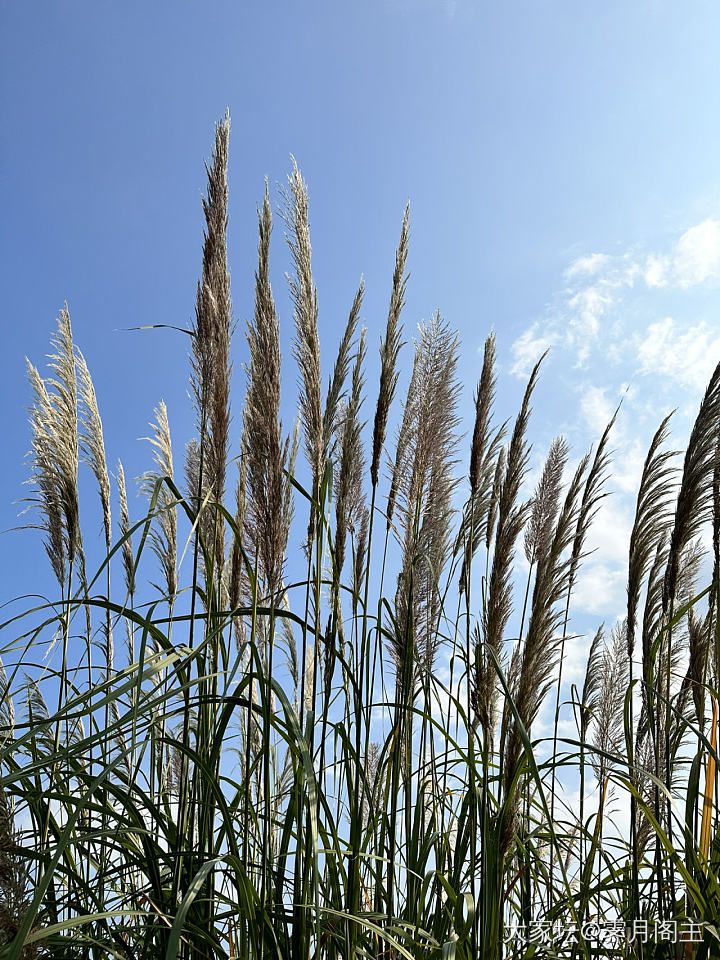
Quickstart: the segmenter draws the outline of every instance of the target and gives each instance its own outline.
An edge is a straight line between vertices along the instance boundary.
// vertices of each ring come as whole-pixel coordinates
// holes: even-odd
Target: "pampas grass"
[[[60,312],[46,377],[30,362],[30,501],[59,594],[4,622],[0,675],[0,957],[135,960],[359,960],[638,956],[628,939],[602,948],[587,921],[698,924],[701,941],[684,944],[685,958],[716,956],[720,890],[716,777],[720,508],[720,367],[712,376],[679,471],[668,443],[670,418],[661,419],[645,459],[628,547],[627,601],[607,625],[580,636],[574,608],[576,588],[611,475],[612,419],[593,449],[576,460],[564,438],[553,440],[534,491],[528,485],[533,394],[543,386],[537,359],[510,432],[496,396],[498,340],[489,334],[472,403],[467,471],[461,467],[459,336],[438,312],[418,327],[404,401],[398,401],[409,248],[409,209],[405,209],[380,350],[376,407],[367,423],[367,332],[363,324],[364,280],[356,290],[324,390],[306,184],[294,159],[282,208],[292,263],[289,312],[270,287],[272,207],[267,181],[258,214],[254,304],[243,344],[234,344],[227,247],[229,117],[218,124],[207,174],[203,255],[190,347],[195,436],[185,440],[185,480],[179,478],[177,422],[159,399],[152,420],[139,517],[130,516],[123,464],[110,483],[100,406],[88,367],[74,342],[67,306]],[[292,379],[282,366],[281,336],[294,325],[292,352],[298,368],[298,420],[288,433],[279,415]],[[232,353],[247,348],[243,415],[230,420]],[[100,493],[101,535],[92,537],[91,510],[79,510],[85,470]],[[588,650],[582,690],[564,681],[569,646]],[[548,943],[531,942],[512,926],[543,923]],[[575,930],[568,949],[552,941],[553,924]],[[613,820],[626,806],[630,812],[629,836]],[[567,732],[568,699],[576,714],[577,732]],[[668,955],[659,943],[642,951],[645,958]],[[92,660],[99,637],[107,658]],[[296,474],[299,445],[308,461]]]

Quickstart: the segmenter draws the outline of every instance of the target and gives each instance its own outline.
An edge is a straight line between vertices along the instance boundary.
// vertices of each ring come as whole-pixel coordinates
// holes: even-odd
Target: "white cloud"
[[[587,614],[606,617],[609,611],[618,611],[622,609],[626,590],[626,571],[618,566],[597,562],[586,561],[581,570],[573,596],[574,608]]]
[[[677,319],[648,322],[648,308],[663,287],[678,293],[720,281],[720,219],[709,217],[682,232],[665,250],[642,252],[635,249],[613,254],[594,252],[574,259],[563,274],[567,286],[557,293],[544,321],[536,320],[518,337],[512,347],[512,374],[525,378],[540,354],[550,345],[559,347],[573,367],[586,369],[599,363],[622,369],[624,377],[636,373],[660,375],[692,391],[703,388],[720,356],[720,334],[693,316],[682,329]],[[638,332],[644,322],[647,326],[643,335]],[[681,304],[676,308],[681,317],[684,309]]]
[[[614,303],[614,297],[605,284],[595,284],[580,290],[569,298],[568,305],[570,312],[569,325],[572,330],[570,338],[576,345],[576,365],[580,366],[584,365],[590,354],[593,342],[598,338],[600,330],[600,322],[607,313]]]
[[[599,437],[603,433],[615,410],[617,404],[609,399],[607,395],[608,388],[589,385],[583,385],[580,403],[580,411],[592,435]]]
[[[627,444],[625,448],[613,457],[612,472],[612,488],[622,493],[637,494],[639,488],[646,455],[646,451],[637,438]]]
[[[720,278],[720,220],[709,218],[685,231],[681,236],[670,253],[666,255],[650,254],[647,259],[644,274],[647,285],[651,287],[660,287],[672,285],[685,289]]]
[[[513,363],[510,373],[523,378],[529,375],[533,367],[544,351],[556,342],[556,337],[549,331],[541,330],[540,323],[534,323],[512,344]]]
[[[565,272],[565,278],[569,280],[578,276],[589,275],[593,275],[597,273],[610,262],[610,257],[606,254],[598,253],[594,253],[576,259]]]
[[[649,325],[643,336],[635,336],[635,344],[640,370],[643,374],[669,379],[689,388],[701,390],[705,387],[715,367],[720,360],[720,333],[704,322],[691,326],[682,327],[673,319],[669,317]]]
[[[586,541],[586,557],[581,566],[577,584],[573,597],[573,609],[583,613],[605,617],[618,615],[623,611],[626,603],[627,565],[627,553],[633,521],[633,509],[628,497],[618,498],[612,496],[603,500],[591,526]],[[615,489],[614,476],[608,489]]]
[[[660,256],[656,254],[650,254],[647,259],[644,274],[645,281],[648,287],[659,287],[663,286],[667,283],[668,261],[669,258]]]

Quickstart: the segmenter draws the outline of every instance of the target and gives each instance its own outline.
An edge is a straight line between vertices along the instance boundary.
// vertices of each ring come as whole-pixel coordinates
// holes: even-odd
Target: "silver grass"
[[[492,436],[491,421],[497,380],[495,371],[496,349],[494,331],[485,341],[483,365],[475,396],[475,416],[469,463],[469,476],[470,496],[464,512],[456,542],[456,549],[465,548],[459,583],[461,594],[468,588],[467,579],[472,558],[481,543],[487,539],[487,526],[492,510],[493,488],[499,449],[505,428],[505,424]]]
[[[243,454],[238,460],[238,474],[235,487],[235,508],[234,519],[238,533],[234,535],[231,542],[228,569],[228,603],[230,610],[235,610],[242,605],[249,592],[248,589],[247,574],[241,549],[241,539],[244,534],[246,523],[247,499],[247,480],[246,459]],[[238,650],[245,639],[244,621],[242,617],[234,617],[234,633]],[[244,450],[244,439],[240,446]]]
[[[124,469],[121,461],[118,459],[117,474],[117,481],[120,512],[119,532],[123,541],[121,549],[126,590],[131,597],[135,591],[134,572],[134,561],[130,531],[130,525]]]
[[[35,485],[37,496],[36,501],[42,517],[41,526],[45,534],[45,548],[59,584],[64,585],[66,570],[66,543],[62,499],[57,467],[54,457],[52,435],[48,426],[53,423],[54,411],[45,383],[34,366],[28,361],[28,378],[36,400],[30,412],[32,472],[31,482]]]
[[[402,549],[402,565],[396,597],[398,632],[391,646],[391,653],[400,675],[409,655],[406,622],[411,624],[415,654],[424,670],[432,669],[437,643],[437,625],[439,614],[439,579],[450,549],[451,498],[455,484],[452,473],[457,446],[457,406],[459,390],[456,373],[458,344],[457,336],[437,313],[429,323],[420,326],[413,375],[408,391],[396,458],[398,526]]]
[[[283,472],[287,460],[288,440],[283,438],[280,417],[281,364],[279,328],[269,277],[269,252],[272,223],[267,182],[262,211],[258,213],[259,242],[258,247],[258,264],[255,277],[255,305],[253,319],[248,325],[247,336],[250,360],[247,370],[247,385],[244,418],[243,449],[247,479],[247,501],[246,524],[253,553],[257,552],[266,589],[273,595],[278,589],[281,581],[287,538],[284,517],[285,482]]]
[[[401,346],[402,327],[399,322],[400,315],[405,302],[405,294],[408,277],[406,270],[409,236],[409,203],[405,211],[398,248],[396,254],[390,303],[385,336],[381,342],[380,351],[381,366],[379,392],[373,428],[373,445],[370,471],[373,488],[377,486],[381,456],[385,441],[389,411],[393,401],[398,381],[397,363]]]
[[[407,396],[403,406],[403,417],[397,435],[394,461],[390,477],[390,483],[385,514],[388,531],[392,525],[399,485],[402,480],[403,472],[408,460],[408,450],[412,435],[413,418],[415,413],[416,395],[421,388],[418,371],[420,359],[417,349],[413,361],[413,369]]]
[[[482,372],[476,389],[475,402],[475,416],[469,467],[469,479],[471,495],[476,493],[483,480],[483,469],[488,452],[492,408],[494,400],[497,380],[495,369],[496,351],[495,335],[492,331],[485,341]]]
[[[360,596],[361,586],[364,580],[368,541],[369,523],[369,509],[365,506],[362,511],[357,535],[354,539],[354,556],[353,595],[352,600],[353,616],[357,616],[357,608]]]
[[[228,113],[216,127],[212,161],[207,170],[207,196],[202,199],[206,225],[203,248],[201,277],[198,283],[195,321],[192,333],[192,371],[191,384],[197,412],[197,426],[202,452],[197,473],[198,486],[191,492],[201,500],[208,494],[210,502],[221,504],[224,496],[229,437],[231,364],[230,359],[231,319],[230,280],[228,269],[226,240],[228,191],[227,172],[230,121]],[[224,559],[223,523],[214,515],[208,549],[212,549],[215,564],[221,569]]]
[[[153,447],[154,469],[146,472],[141,478],[141,491],[150,498],[157,489],[156,511],[157,515],[150,529],[150,539],[151,547],[160,564],[164,579],[164,593],[170,605],[174,603],[178,590],[177,567],[177,524],[176,499],[164,481],[174,481],[174,474],[172,446],[166,403],[161,399],[154,411],[156,420],[151,424],[152,436],[147,438]]]
[[[64,583],[67,566],[78,559],[82,571],[84,559],[79,521],[78,471],[79,455],[76,361],[67,303],[57,320],[58,328],[51,341],[55,352],[50,355],[50,368],[55,374],[46,381],[41,378],[36,368],[27,360],[28,376],[34,395],[34,403],[30,410],[31,443],[31,482],[36,488],[36,502],[43,518],[41,526],[46,535],[46,549],[59,583]]]
[[[283,480],[282,513],[282,530],[281,535],[282,539],[283,553],[286,552],[294,515],[294,493],[293,480],[295,476],[297,459],[300,443],[300,418],[299,413],[295,422],[290,440],[289,452],[286,459],[286,468]]]
[[[486,534],[485,539],[486,549],[489,551],[495,531],[495,525],[502,487],[504,481],[506,465],[506,448],[502,447],[497,458],[493,480],[491,496],[486,524]]]
[[[688,716],[688,707],[693,703],[698,722],[701,726],[704,719],[704,689],[712,621],[709,615],[701,619],[691,607],[686,618],[673,628],[671,673],[674,677],[682,659],[687,658],[687,667],[678,691],[675,704],[676,712],[671,713],[671,723],[674,729],[671,738],[681,740],[687,728],[678,718]],[[676,590],[677,601],[683,606],[691,601],[697,590],[697,580],[706,553],[699,538],[687,545],[681,558]]]
[[[558,437],[552,443],[542,473],[531,502],[530,518],[524,534],[524,550],[527,561],[532,566],[542,562],[548,550],[559,505],[559,498],[563,472],[567,461],[568,447],[564,438]]]
[[[697,537],[702,525],[711,519],[713,506],[713,479],[716,449],[720,432],[720,364],[718,364],[710,380],[689,440],[684,460],[682,476],[677,502],[663,587],[663,610],[668,611],[676,596],[681,557],[688,543]]]
[[[361,434],[364,425],[359,418],[363,400],[362,392],[364,385],[363,367],[366,349],[365,342],[366,331],[363,327],[353,367],[350,397],[344,409],[340,435],[340,455],[335,479],[336,503],[335,564],[338,579],[344,565],[347,530],[353,532],[361,520],[364,508],[362,485],[365,472],[364,452]]]
[[[581,697],[579,712],[580,719],[579,732],[581,742],[585,744],[587,740],[589,725],[596,709],[603,678],[604,627],[601,625],[591,643],[589,651]]]
[[[109,553],[112,541],[111,506],[110,508],[111,493],[105,451],[102,423],[93,382],[83,354],[77,350],[77,375],[81,401],[80,418],[82,433],[81,447],[86,461],[90,467],[97,481],[103,516],[103,521],[106,549]]]
[[[530,403],[544,354],[534,366],[530,376],[508,448],[502,486],[499,493],[494,554],[488,590],[488,600],[482,615],[482,634],[486,645],[491,648],[496,658],[501,659],[504,634],[512,609],[512,592],[511,573],[515,544],[522,530],[527,513],[527,506],[519,503],[520,489],[526,472],[529,453],[526,440],[527,427],[531,410]],[[488,739],[492,738],[495,725],[496,688],[494,667],[486,656],[478,655],[476,659],[472,696],[475,713]]]
[[[664,418],[654,436],[645,459],[637,500],[636,510],[629,548],[627,627],[628,655],[633,659],[638,608],[642,586],[657,551],[658,545],[666,535],[670,517],[670,497],[675,470],[671,462],[676,453],[661,449],[667,437],[669,423],[672,413]]]
[[[354,298],[343,336],[340,343],[332,376],[329,382],[323,417],[323,461],[331,455],[332,441],[341,424],[341,405],[345,392],[345,385],[350,368],[352,357],[352,344],[355,336],[364,294],[364,279],[361,278],[359,286]]]
[[[302,423],[304,444],[315,491],[319,486],[324,468],[323,458],[324,438],[321,383],[320,348],[318,332],[318,313],[317,292],[312,276],[307,185],[300,174],[296,161],[292,157],[293,169],[288,178],[289,191],[286,195],[284,215],[289,231],[287,239],[294,266],[294,276],[288,279],[293,306],[296,333],[293,345],[293,353],[300,371],[300,390],[299,405]]]
[[[513,700],[523,727],[529,731],[546,696],[553,684],[553,675],[557,666],[562,663],[565,635],[562,625],[567,616],[567,600],[575,572],[573,547],[582,510],[583,483],[589,459],[587,454],[576,469],[568,487],[553,533],[548,552],[538,559],[527,634],[523,642],[516,643],[508,675]],[[519,800],[513,786],[522,752],[522,743],[517,725],[512,722],[507,701],[503,713],[502,730],[504,777],[503,784],[508,803],[502,824],[501,847],[505,853],[510,849],[516,835]]]
[[[565,614],[564,602],[574,570],[572,548],[575,538],[588,459],[584,457],[576,469],[565,496],[546,554],[538,558],[528,629],[523,643],[516,646],[517,655],[510,675],[513,697],[523,726],[529,730],[552,683],[552,676],[558,662],[562,640],[561,628]],[[505,777],[506,788],[510,786],[521,751],[521,740],[514,724],[506,740]]]
[[[596,754],[591,754],[591,763],[598,781],[601,785],[614,765],[603,753],[618,756],[624,745],[624,697],[629,677],[626,658],[627,640],[626,633],[627,625],[625,621],[613,627],[609,643],[602,652],[600,671],[600,679],[595,706],[591,742]]]
[[[708,656],[711,644],[713,621],[710,610],[706,617],[699,617],[691,606],[688,612],[687,632],[688,636],[688,662],[687,671],[678,698],[678,709],[682,715],[684,702],[691,696],[694,706],[696,722],[700,730],[704,730],[705,710],[705,686],[707,675]]]
[[[207,502],[209,494],[206,482],[201,470],[201,448],[196,438],[192,437],[186,444],[185,450],[184,471],[187,500],[194,506],[196,511],[201,511],[198,522],[198,527],[204,542],[209,550],[213,531],[212,519],[204,506]]]

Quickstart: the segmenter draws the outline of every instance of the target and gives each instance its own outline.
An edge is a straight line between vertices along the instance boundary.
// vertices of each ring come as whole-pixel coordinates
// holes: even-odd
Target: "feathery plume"
[[[545,697],[553,683],[553,673],[559,661],[565,634],[559,630],[566,615],[566,601],[576,569],[571,548],[577,538],[577,530],[583,507],[581,495],[589,458],[586,454],[577,467],[568,487],[547,552],[538,558],[527,634],[524,643],[516,645],[511,665],[509,681],[519,717],[525,730],[530,730]],[[502,837],[503,850],[508,851],[514,837],[518,807],[517,794],[511,790],[522,751],[522,744],[516,723],[511,723],[507,705],[503,714],[504,768],[504,788],[507,796],[513,798],[503,822]]]
[[[482,619],[484,641],[493,651],[497,659],[501,658],[504,632],[512,611],[512,595],[511,572],[514,549],[526,518],[527,506],[518,503],[520,489],[526,472],[529,453],[526,440],[527,427],[531,410],[530,403],[544,354],[533,367],[508,448],[503,481],[499,494],[496,539],[488,593],[488,600]],[[476,659],[473,697],[474,709],[487,737],[491,738],[494,730],[496,693],[494,668],[486,657],[479,655]]]
[[[638,608],[641,588],[660,543],[666,535],[669,521],[669,496],[672,491],[672,480],[675,470],[671,463],[676,452],[661,449],[668,436],[668,428],[672,412],[664,418],[653,437],[645,461],[637,499],[635,518],[630,539],[627,595],[628,601],[626,628],[629,658],[633,657]]]
[[[343,568],[345,555],[346,535],[348,528],[352,532],[359,521],[363,510],[362,483],[365,471],[364,453],[361,436],[363,425],[358,418],[363,401],[362,392],[364,384],[363,367],[366,349],[365,342],[366,331],[363,327],[353,369],[350,399],[345,409],[340,430],[341,449],[339,465],[336,471],[336,516],[335,561],[338,579]]]
[[[245,456],[241,455],[237,461],[238,471],[235,486],[235,507],[234,520],[240,536],[234,536],[231,542],[228,566],[229,572],[228,594],[230,610],[240,605],[245,583],[244,563],[241,549],[243,536],[246,526],[247,498],[247,476],[245,462]],[[245,442],[244,435],[241,441],[241,451],[244,451]]]
[[[401,345],[402,328],[398,321],[405,302],[405,294],[408,277],[405,271],[408,250],[409,232],[409,203],[405,211],[399,244],[396,255],[390,304],[385,336],[381,343],[380,350],[381,366],[379,392],[373,428],[373,448],[370,472],[373,487],[377,486],[381,456],[386,434],[389,412],[396,391],[398,378],[397,363]]]
[[[285,485],[283,470],[287,459],[288,441],[283,439],[280,417],[281,364],[279,328],[269,277],[269,252],[272,223],[268,186],[266,181],[262,212],[258,211],[258,264],[255,276],[255,303],[253,319],[248,325],[247,336],[250,360],[247,370],[247,386],[244,419],[243,451],[247,476],[247,505],[246,524],[253,550],[257,552],[266,588],[273,595],[278,589],[281,582],[287,538],[283,512]]]
[[[682,716],[684,702],[691,693],[698,727],[703,731],[705,712],[705,689],[707,665],[711,639],[713,621],[710,610],[705,618],[698,617],[692,607],[688,611],[687,629],[688,643],[688,663],[687,670],[679,696],[678,711]]]
[[[494,401],[497,379],[495,371],[496,345],[494,331],[485,340],[483,365],[475,396],[475,417],[469,465],[469,479],[471,495],[476,494],[484,479],[484,468],[488,452],[492,408]]]
[[[601,658],[600,679],[594,715],[594,727],[592,739],[592,746],[601,753],[591,757],[591,763],[599,783],[603,783],[612,764],[602,753],[619,755],[624,743],[624,694],[628,681],[627,660],[625,653],[627,647],[626,622],[612,628],[610,641],[604,650]]]
[[[323,413],[321,386],[320,346],[318,332],[318,314],[317,291],[312,277],[307,185],[303,179],[293,156],[293,170],[288,179],[289,192],[285,197],[284,218],[290,232],[287,238],[296,275],[288,280],[294,311],[296,334],[293,346],[293,354],[298,364],[301,376],[299,403],[306,455],[310,466],[315,490],[319,487],[324,468],[323,457],[324,444]]]
[[[579,734],[581,742],[586,743],[589,725],[596,708],[603,675],[604,626],[601,624],[592,642],[589,651],[581,697]]]
[[[150,499],[159,483],[156,505],[156,517],[150,531],[151,548],[158,559],[164,576],[166,597],[169,603],[173,604],[178,591],[177,570],[177,523],[176,500],[164,481],[165,479],[174,480],[172,445],[166,403],[161,399],[155,411],[155,422],[150,425],[154,436],[147,438],[153,447],[153,455],[155,462],[155,469],[147,472],[141,477],[141,490]]]
[[[124,470],[122,462],[118,459],[117,474],[117,481],[120,512],[119,532],[123,542],[121,550],[125,580],[126,589],[129,595],[133,595],[135,587],[134,578],[134,562],[130,532],[130,526]]]
[[[493,483],[500,444],[505,430],[504,423],[491,439],[491,419],[496,387],[495,361],[496,355],[495,335],[493,331],[485,341],[483,365],[475,396],[475,419],[470,453],[469,474],[470,496],[464,511],[457,537],[455,550],[464,549],[459,585],[461,595],[469,587],[468,578],[471,561],[480,544],[487,538],[487,525],[492,509]]]
[[[542,561],[550,544],[553,528],[559,505],[559,498],[563,472],[567,461],[568,447],[564,438],[559,437],[552,442],[541,477],[537,485],[531,504],[530,518],[524,535],[524,548],[526,559],[531,566]]]
[[[42,527],[46,535],[45,547],[60,585],[64,584],[66,567],[78,558],[82,569],[84,562],[79,517],[78,474],[79,451],[78,430],[78,404],[75,354],[69,315],[66,303],[57,320],[58,328],[50,340],[55,351],[50,357],[50,367],[55,375],[44,382],[34,366],[27,360],[28,376],[35,398],[30,414],[32,442],[31,454],[31,483],[35,485],[37,493],[36,501],[43,517]]]
[[[211,502],[221,504],[224,498],[230,416],[230,376],[231,303],[226,241],[228,189],[227,171],[230,121],[228,113],[216,127],[213,154],[210,168],[206,167],[208,180],[207,196],[202,199],[206,225],[204,238],[201,277],[198,283],[195,321],[192,333],[191,383],[197,412],[197,426],[202,453],[198,463],[197,479],[202,488],[196,487],[190,494],[201,499],[208,493]],[[215,565],[221,569],[224,558],[223,527],[219,517],[214,517],[211,531],[213,535],[206,546],[213,549]]]
[[[497,459],[495,469],[486,527],[486,539],[485,537],[486,549],[489,551],[494,533],[498,508],[501,496],[502,486],[504,482],[506,463],[506,448],[502,447]]]
[[[361,307],[364,295],[364,279],[361,278],[359,286],[354,298],[344,333],[340,343],[332,377],[329,382],[323,418],[323,461],[331,455],[332,439],[341,424],[340,407],[344,395],[345,385],[350,368],[352,356],[352,343],[357,327]]]
[[[43,517],[40,527],[46,534],[45,546],[58,582],[64,584],[66,567],[77,559],[81,581],[85,583],[85,560],[80,529],[80,504],[78,492],[78,468],[79,456],[77,380],[75,354],[67,303],[57,319],[58,328],[50,340],[55,352],[50,355],[50,368],[55,375],[44,381],[33,365],[27,360],[28,377],[36,399],[30,411],[30,425],[32,438],[30,483],[35,485],[37,495],[34,499]]]
[[[353,605],[353,616],[357,616],[357,609],[361,588],[365,575],[365,566],[367,551],[367,545],[369,526],[369,508],[363,507],[355,546],[354,565],[354,575],[352,605]]]
[[[111,509],[110,504],[111,492],[105,453],[103,429],[93,382],[83,354],[77,350],[77,371],[82,405],[80,409],[80,421],[83,429],[81,446],[86,460],[97,480],[102,509],[106,549],[110,551],[112,540]]]
[[[710,380],[688,443],[677,502],[663,589],[663,611],[667,612],[676,595],[680,566],[680,559],[688,543],[696,538],[702,525],[711,519],[713,503],[713,480],[716,448],[720,431],[720,364],[718,364]]]
[[[414,649],[423,669],[431,670],[436,649],[439,608],[438,580],[448,555],[452,492],[455,486],[452,471],[457,444],[457,406],[459,387],[456,377],[458,339],[437,313],[429,323],[420,326],[420,336],[417,342],[414,369],[408,393],[395,463],[397,482],[397,505],[403,556],[396,597],[398,633],[391,646],[391,652],[400,673],[408,655],[406,622],[411,622]],[[408,608],[412,596],[412,610]]]
[[[576,536],[576,526],[581,509],[581,496],[588,460],[586,455],[577,467],[570,483],[546,552],[538,556],[527,635],[523,644],[515,648],[520,651],[516,670],[510,670],[514,697],[519,715],[526,730],[530,728],[552,683],[552,674],[557,663],[562,637],[557,635],[565,614],[565,609],[561,601],[565,600],[571,576],[574,572],[570,550]],[[511,783],[521,747],[519,735],[514,724],[506,741],[506,784]]]

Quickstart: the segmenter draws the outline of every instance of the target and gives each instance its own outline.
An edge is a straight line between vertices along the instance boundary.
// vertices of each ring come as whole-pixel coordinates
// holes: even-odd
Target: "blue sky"
[[[235,427],[238,437],[245,357],[243,327],[251,312],[256,244],[255,210],[267,175],[275,201],[294,154],[309,185],[314,264],[326,373],[361,273],[368,287],[362,317],[369,330],[369,384],[376,369],[376,347],[384,325],[394,254],[405,204],[411,202],[412,232],[405,331],[437,309],[460,331],[466,423],[486,333],[496,328],[500,360],[499,415],[510,416],[517,410],[528,365],[547,344],[552,347],[535,400],[533,468],[537,472],[552,437],[565,432],[576,458],[597,438],[621,394],[626,397],[615,439],[617,470],[577,604],[591,623],[620,614],[632,494],[647,442],[666,410],[678,407],[675,441],[682,444],[709,372],[720,357],[720,118],[718,113],[720,9],[714,2],[544,0],[474,3],[469,0],[370,0],[364,3],[113,2],[11,3],[0,3],[0,51],[3,328],[0,387],[4,434],[0,528],[15,526],[27,451],[25,355],[41,365],[59,309],[67,298],[74,331],[95,379],[111,465],[122,457],[129,478],[148,468],[147,425],[161,396],[167,403],[178,455],[191,430],[185,339],[172,331],[122,332],[121,328],[157,322],[187,326],[192,317],[201,254],[203,162],[209,156],[214,124],[228,106],[231,116],[229,252],[235,317]],[[4,600],[51,580],[36,534],[11,531],[1,541]],[[295,373],[290,354],[292,330],[283,277],[289,262],[276,219],[272,270],[283,330],[286,424],[291,424]],[[411,360],[408,346],[404,354],[406,384]]]

